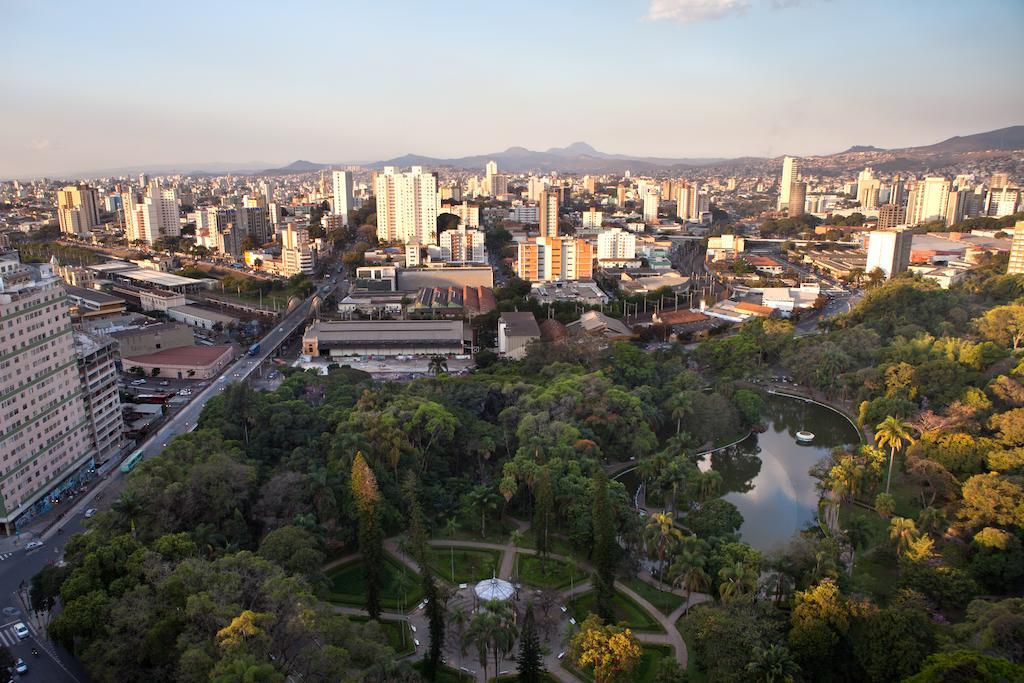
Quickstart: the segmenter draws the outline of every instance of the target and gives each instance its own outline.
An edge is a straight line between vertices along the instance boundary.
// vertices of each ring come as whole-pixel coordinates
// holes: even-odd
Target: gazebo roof
[[[481,600],[498,600],[503,601],[508,600],[514,595],[514,587],[510,582],[496,578],[482,580],[476,585],[474,590],[477,597]]]

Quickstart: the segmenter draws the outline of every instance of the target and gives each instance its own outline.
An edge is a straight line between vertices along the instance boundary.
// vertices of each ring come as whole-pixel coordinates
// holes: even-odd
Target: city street
[[[117,498],[115,492],[120,489],[124,476],[116,466],[105,480],[101,481],[64,512],[65,521],[53,525],[37,537],[44,545],[32,550],[25,550],[24,545],[29,539],[28,534],[0,539],[0,609],[4,610],[0,628],[0,641],[9,648],[15,658],[23,658],[29,667],[28,673],[15,679],[51,682],[72,681],[83,683],[90,679],[75,658],[45,638],[44,625],[27,615],[27,607],[18,594],[23,582],[25,587],[41,568],[62,558],[64,544],[70,536],[83,531],[84,511],[90,508],[105,509]],[[288,337],[304,326],[312,299],[312,295],[278,323],[262,340],[259,354],[255,357],[243,356],[230,365],[219,378],[200,390],[194,386],[191,400],[170,418],[167,423],[141,445],[146,458],[157,456],[174,436],[195,429],[199,417],[207,401],[222,392],[229,383],[244,381],[262,364],[269,360],[277,347]],[[317,293],[324,299],[338,286],[344,286],[344,281],[329,280],[319,286]],[[28,639],[19,639],[12,629],[20,620],[33,632]],[[33,645],[40,651],[37,658],[30,653]]]

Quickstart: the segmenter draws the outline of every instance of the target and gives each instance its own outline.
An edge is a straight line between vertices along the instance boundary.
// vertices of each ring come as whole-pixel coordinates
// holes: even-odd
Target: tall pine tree
[[[592,520],[594,542],[592,558],[595,568],[594,584],[596,597],[595,606],[597,615],[607,623],[614,623],[613,599],[614,595],[614,583],[619,549],[616,539],[615,519],[608,491],[608,481],[606,473],[599,470],[594,480]]]
[[[424,677],[428,680],[435,680],[438,668],[441,660],[442,650],[445,638],[445,601],[430,570],[424,562],[421,566],[424,596],[426,603],[425,611],[428,620],[429,646],[423,670]]]
[[[363,563],[366,592],[365,608],[372,619],[378,619],[381,611],[380,598],[382,579],[381,569],[384,558],[383,553],[383,541],[379,518],[379,503],[380,493],[375,476],[361,452],[357,452],[353,461],[350,484],[358,512],[358,523],[357,538]]]
[[[520,636],[520,651],[517,659],[518,671],[518,680],[522,683],[540,683],[541,675],[545,668],[543,661],[543,656],[535,621],[533,606],[532,602],[527,604]]]

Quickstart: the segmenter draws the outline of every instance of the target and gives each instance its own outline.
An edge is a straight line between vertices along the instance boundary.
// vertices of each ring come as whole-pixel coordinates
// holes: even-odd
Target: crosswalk
[[[13,553],[0,553],[0,561],[3,561],[13,556],[15,554]]]
[[[11,647],[23,641],[19,638],[14,629],[14,623],[12,623],[0,629],[0,641],[4,646]],[[26,625],[29,629],[30,633],[34,635],[34,629],[26,623]]]

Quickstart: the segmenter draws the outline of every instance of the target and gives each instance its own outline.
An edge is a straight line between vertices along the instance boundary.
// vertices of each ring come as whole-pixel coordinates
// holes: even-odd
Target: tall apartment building
[[[906,224],[906,210],[904,206],[890,203],[882,205],[879,209],[877,228],[880,230],[889,230]]]
[[[546,187],[543,178],[531,176],[528,181],[528,193],[527,200],[535,202],[539,202],[542,194]]]
[[[539,200],[539,217],[540,235],[544,237],[557,237],[559,225],[560,193],[559,188],[546,188],[541,194]]]
[[[879,197],[881,186],[880,180],[876,178],[871,167],[866,167],[858,176],[858,188],[857,199],[862,209],[874,209],[878,207]]]
[[[348,225],[349,217],[349,213],[354,207],[352,173],[345,171],[333,171],[332,176],[333,202],[332,211],[334,215],[341,216],[343,225]]]
[[[593,275],[593,262],[594,254],[592,245],[585,240],[571,237],[552,237],[542,236],[537,238],[518,243],[517,252],[517,274],[520,278],[533,282],[567,281],[591,279]]]
[[[459,229],[443,231],[439,238],[442,259],[446,261],[461,262],[486,263],[487,259],[485,244],[485,235],[481,230],[469,229],[460,226]]]
[[[52,499],[75,487],[93,464],[92,438],[79,380],[68,303],[63,286],[49,264],[34,267],[24,266],[15,256],[0,258],[0,432],[0,521],[8,533],[50,507]]]
[[[70,185],[63,188],[57,193],[57,210],[60,229],[62,233],[77,236],[88,236],[91,229],[101,226],[98,205],[98,197],[95,189],[86,184],[82,183],[77,185]]]
[[[984,204],[984,215],[994,217],[1001,217],[1011,215],[1017,212],[1021,204],[1021,190],[1017,188],[1006,186],[1000,187],[991,187],[986,196]]]
[[[910,230],[874,230],[869,235],[867,258],[865,270],[869,273],[878,268],[884,272],[887,278],[907,270],[909,264],[913,234]]]
[[[496,161],[490,160],[485,166],[485,174],[484,191],[487,195],[492,197],[495,196],[494,178],[498,175],[498,167]]]
[[[619,227],[600,231],[597,238],[597,257],[599,261],[607,259],[622,260],[630,260],[636,258],[636,235]]]
[[[912,226],[933,221],[945,221],[947,217],[948,204],[951,191],[951,182],[946,178],[939,176],[933,176],[917,182],[914,188],[909,194],[907,212],[907,223]]]
[[[778,202],[777,209],[781,211],[789,207],[791,189],[793,183],[799,181],[800,177],[800,162],[797,157],[784,156],[783,166],[780,184],[780,192]]]
[[[122,195],[126,225],[126,236],[129,241],[142,241],[151,245],[162,237],[180,235],[180,207],[177,192],[173,187],[163,187],[153,180],[146,188],[144,195],[140,197],[133,190]]]
[[[591,229],[596,228],[600,228],[603,224],[603,212],[591,206],[588,210],[582,213],[582,227]]]
[[[298,274],[314,274],[317,260],[317,252],[310,242],[308,230],[295,223],[290,223],[285,225],[279,233],[282,245],[281,254],[281,267],[282,275],[289,277]]]
[[[83,397],[97,466],[101,465],[120,451],[123,443],[124,425],[120,399],[118,391],[116,362],[118,358],[117,343],[109,337],[96,337],[77,331],[73,334],[79,379],[83,392]]]
[[[460,226],[470,228],[478,228],[480,225],[480,209],[479,205],[464,202],[460,203],[440,203],[438,213],[450,213],[459,217],[460,221]]]
[[[806,182],[798,181],[791,184],[788,205],[786,210],[789,217],[794,217],[801,216],[805,214],[807,188]]]
[[[1017,221],[1014,227],[1008,266],[1007,274],[1024,274],[1024,221]]]
[[[648,187],[643,197],[643,218],[645,223],[654,224],[658,224],[658,214],[660,203],[660,199],[659,190],[655,187]]]
[[[421,166],[413,166],[408,173],[396,172],[395,167],[387,167],[375,178],[375,192],[377,199],[377,237],[384,242],[392,242],[430,244],[436,244],[437,194],[437,177],[433,174],[424,172]]]
[[[892,179],[889,189],[889,193],[887,203],[899,206],[904,206],[904,196],[905,184],[899,174],[895,174]]]
[[[688,183],[684,181],[676,184],[676,206],[677,215],[681,220],[700,222],[704,214],[710,211],[710,199],[707,193],[700,191],[699,183]]]

